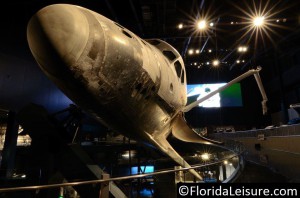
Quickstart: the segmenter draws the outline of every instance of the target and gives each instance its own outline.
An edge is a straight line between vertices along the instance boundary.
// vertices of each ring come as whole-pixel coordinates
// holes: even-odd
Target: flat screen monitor
[[[140,166],[140,170],[138,170],[138,166],[133,166],[135,167],[131,167],[131,172],[132,174],[145,173],[150,173],[154,172],[154,166]]]
[[[240,83],[235,83],[229,87],[219,93],[216,94],[205,101],[199,104],[199,107],[209,108],[228,107],[241,107],[243,106],[242,99],[241,88]],[[211,92],[214,91],[223,86],[227,84],[225,83],[215,83],[213,84],[191,84],[187,85],[188,103],[189,104],[205,96]]]

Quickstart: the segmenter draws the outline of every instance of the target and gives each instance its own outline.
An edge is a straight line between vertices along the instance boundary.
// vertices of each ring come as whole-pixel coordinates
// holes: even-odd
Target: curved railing
[[[196,169],[205,167],[222,163],[224,163],[224,160],[228,160],[238,156],[238,154],[234,154],[222,159],[221,159],[217,161],[199,165],[195,165],[189,168],[182,168],[174,170],[175,169],[173,169],[158,171],[151,173],[140,174],[127,176],[111,178],[107,179],[91,180],[87,181],[71,182],[62,183],[54,184],[41,185],[31,186],[18,187],[0,188],[0,192],[25,191],[23,190],[36,190],[54,188],[64,187],[71,186],[77,186],[82,185],[93,184],[108,183],[108,182],[124,180],[134,179],[152,176],[170,173],[174,173],[178,171],[187,171],[190,169]]]

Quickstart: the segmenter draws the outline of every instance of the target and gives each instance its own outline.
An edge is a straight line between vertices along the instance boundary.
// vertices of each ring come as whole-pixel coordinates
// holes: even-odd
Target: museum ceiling
[[[188,70],[201,69],[222,71],[224,73],[232,72],[233,77],[236,73],[240,73],[255,66],[262,56],[259,55],[271,49],[276,48],[278,43],[286,41],[291,48],[298,46],[294,41],[289,43],[289,38],[294,36],[299,32],[300,16],[300,2],[295,0],[268,0],[264,1],[256,0],[121,0],[14,0],[1,3],[1,44],[0,51],[12,54],[18,54],[26,58],[30,56],[26,39],[26,26],[29,19],[36,11],[45,6],[56,3],[68,3],[83,6],[95,11],[117,22],[130,30],[142,38],[159,38],[168,42],[176,48],[183,57]],[[257,23],[263,22],[262,26],[253,24],[254,17],[261,17],[255,19]]]

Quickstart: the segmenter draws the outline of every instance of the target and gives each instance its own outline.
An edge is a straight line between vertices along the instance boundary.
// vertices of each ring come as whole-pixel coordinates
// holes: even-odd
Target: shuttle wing
[[[174,149],[169,143],[166,138],[168,134],[166,133],[155,133],[151,135],[148,133],[146,133],[150,139],[152,143],[164,153],[166,154],[183,167],[186,168],[190,168],[191,166],[183,159],[181,155],[177,153]],[[196,171],[194,169],[190,169],[189,172],[193,174],[195,176],[200,180],[203,180],[202,176]]]
[[[210,145],[214,144],[215,145],[220,145],[224,143],[206,138],[196,132],[188,126],[182,115],[178,115],[178,116],[174,118],[172,125],[172,133],[174,137],[180,140],[185,142],[198,143]],[[167,140],[169,133],[168,131],[162,132],[164,133],[159,132],[153,133],[151,136],[150,134],[146,132],[147,135],[153,144],[163,152],[166,154],[183,167],[187,168],[191,167],[182,157],[181,155],[177,153]],[[198,172],[190,168],[189,172],[190,172],[198,178],[198,179],[203,180],[202,176],[200,176]]]
[[[172,135],[176,138],[180,140],[185,142],[198,143],[210,145],[212,144],[216,144],[220,145],[224,143],[217,141],[205,137],[195,131],[191,128],[190,128],[182,115],[178,115],[174,120],[173,122],[172,131]]]

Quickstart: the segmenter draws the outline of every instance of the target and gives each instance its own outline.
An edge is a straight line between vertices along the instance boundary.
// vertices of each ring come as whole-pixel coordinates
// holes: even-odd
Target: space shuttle
[[[43,72],[73,101],[84,110],[106,126],[128,137],[156,147],[183,167],[191,167],[174,149],[166,139],[171,134],[181,141],[213,145],[219,145],[223,143],[203,137],[190,128],[184,118],[184,113],[196,106],[202,101],[197,101],[187,106],[186,73],[183,60],[179,53],[170,45],[162,40],[156,39],[143,40],[123,26],[95,12],[79,6],[64,4],[54,4],[46,7],[37,12],[28,23],[27,32],[27,38],[31,52]],[[254,75],[258,76],[259,69],[249,71],[245,76]],[[200,180],[202,180],[201,176],[196,170],[188,170]]]

